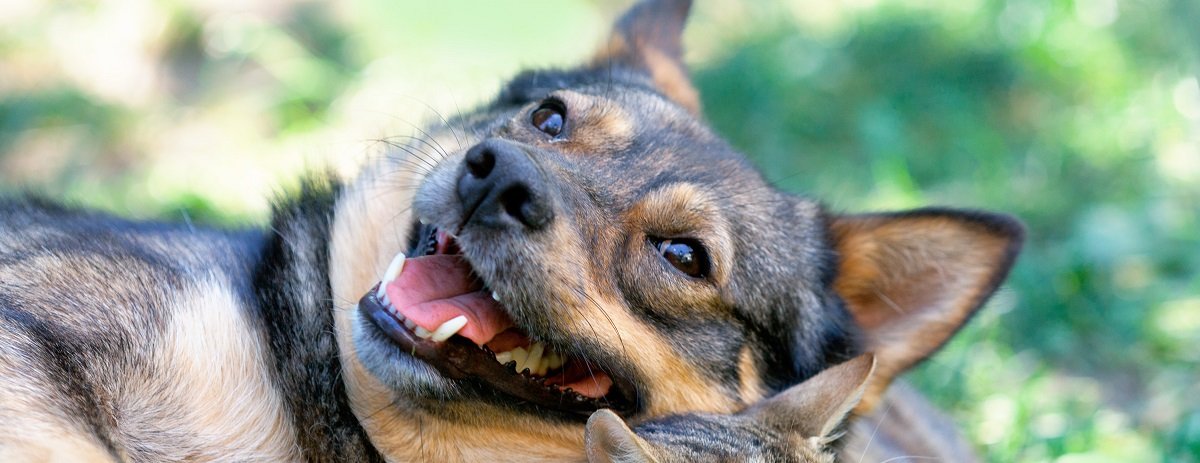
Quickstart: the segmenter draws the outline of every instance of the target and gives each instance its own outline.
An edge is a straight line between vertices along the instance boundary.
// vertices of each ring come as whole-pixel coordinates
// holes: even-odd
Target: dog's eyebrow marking
[[[712,277],[719,283],[727,281],[729,269],[734,258],[729,224],[716,197],[698,185],[690,183],[672,183],[652,190],[644,194],[625,214],[626,222],[649,233],[665,236],[685,236],[699,239],[708,249],[712,265]]]
[[[604,97],[566,90],[560,90],[550,95],[562,101],[567,106],[567,115],[571,129],[567,138],[569,147],[582,152],[613,151],[624,149],[632,140],[634,133],[634,120],[626,110],[615,101]]]

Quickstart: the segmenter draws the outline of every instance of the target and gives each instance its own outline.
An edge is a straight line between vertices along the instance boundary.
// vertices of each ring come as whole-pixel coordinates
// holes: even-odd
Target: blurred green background
[[[711,122],[784,188],[822,198],[838,211],[880,210],[938,204],[1008,211],[1027,221],[1031,238],[1009,283],[949,346],[909,377],[952,414],[989,461],[1126,462],[1200,462],[1200,83],[1200,3],[1193,0],[904,0],[770,1],[699,0],[687,37],[688,55]],[[382,148],[377,138],[412,134],[422,122],[472,106],[496,91],[502,78],[523,67],[572,64],[587,56],[625,2],[493,1],[393,2],[378,0],[310,1],[161,0],[80,1],[28,0],[0,3],[0,191],[33,190],[126,215],[227,225],[263,223],[270,195],[293,184],[304,171],[332,166],[344,174]]]

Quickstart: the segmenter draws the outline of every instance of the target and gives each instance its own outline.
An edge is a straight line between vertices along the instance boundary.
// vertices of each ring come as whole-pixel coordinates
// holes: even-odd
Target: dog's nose
[[[457,191],[464,208],[464,224],[472,223],[495,228],[518,226],[532,230],[539,230],[549,225],[555,216],[545,178],[532,159],[515,143],[493,138],[484,141],[468,150],[463,163],[463,170],[458,180]]]

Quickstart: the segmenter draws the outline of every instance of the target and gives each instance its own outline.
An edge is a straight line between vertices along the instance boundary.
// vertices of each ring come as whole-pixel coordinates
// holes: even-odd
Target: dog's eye
[[[651,242],[665,260],[681,272],[693,278],[704,278],[708,276],[710,265],[706,250],[699,241],[688,238],[664,239],[652,239]]]
[[[542,132],[552,136],[557,136],[562,132],[565,121],[565,108],[559,103],[555,101],[546,101],[531,113],[531,121],[532,125]]]

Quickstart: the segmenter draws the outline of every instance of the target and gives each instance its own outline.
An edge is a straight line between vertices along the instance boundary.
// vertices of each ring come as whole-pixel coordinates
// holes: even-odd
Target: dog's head
[[[801,383],[734,414],[689,413],[651,420],[631,429],[618,417],[608,410],[599,410],[588,419],[585,436],[587,456],[590,463],[758,462],[791,463],[831,463],[836,460],[829,444],[838,438],[840,424],[861,398],[874,367],[874,355],[865,354],[832,367]]]
[[[868,349],[877,352],[878,367],[859,408],[869,408],[895,376],[934,351],[965,322],[1003,279],[1019,247],[1022,229],[1011,219],[990,214],[935,210],[856,216],[830,214],[816,202],[777,191],[705,124],[681,57],[680,36],[690,5],[684,0],[647,0],[634,7],[617,22],[611,37],[591,62],[575,69],[524,72],[507,84],[493,103],[434,127],[363,174],[340,200],[331,245],[331,276],[338,307],[338,336],[351,403],[378,448],[392,456],[497,460],[581,457],[583,421],[595,410],[607,407],[632,420],[685,412],[730,413]]]

